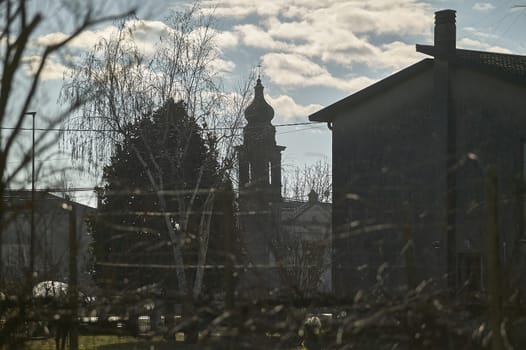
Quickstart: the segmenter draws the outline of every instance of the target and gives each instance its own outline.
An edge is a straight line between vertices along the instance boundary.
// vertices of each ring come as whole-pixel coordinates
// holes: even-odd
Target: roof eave
[[[324,108],[308,116],[310,121],[325,122],[331,122],[340,111],[353,106],[366,100],[383,91],[412,76],[432,67],[432,59],[426,58],[379,81],[359,91]]]
[[[479,72],[495,76],[507,81],[517,84],[523,87],[526,86],[526,77],[524,74],[520,75],[512,71],[506,71],[505,67],[498,67],[478,62],[471,62],[468,60],[463,59],[461,55],[469,54],[488,55],[499,57],[504,57],[516,59],[524,59],[524,56],[512,54],[473,50],[463,49],[457,48],[454,53],[440,58],[443,60],[447,60],[449,63]],[[416,51],[436,58],[437,54],[434,46],[428,45],[422,45],[416,44]]]

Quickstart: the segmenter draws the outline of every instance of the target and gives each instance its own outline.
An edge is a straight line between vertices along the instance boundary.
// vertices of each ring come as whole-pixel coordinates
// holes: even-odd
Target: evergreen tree
[[[168,101],[150,116],[124,126],[124,139],[115,145],[115,151],[108,165],[104,167],[103,179],[106,184],[99,192],[99,204],[96,216],[91,219],[90,226],[94,240],[95,268],[96,280],[104,289],[120,292],[134,290],[142,286],[156,284],[172,295],[177,292],[197,296],[202,292],[210,293],[221,289],[222,271],[212,266],[224,264],[223,245],[223,202],[218,194],[232,187],[221,174],[215,149],[215,138],[200,127],[194,118],[188,115],[182,102]],[[183,279],[176,278],[176,265],[184,261]],[[203,278],[198,275],[206,271]],[[182,280],[186,285],[180,286]]]

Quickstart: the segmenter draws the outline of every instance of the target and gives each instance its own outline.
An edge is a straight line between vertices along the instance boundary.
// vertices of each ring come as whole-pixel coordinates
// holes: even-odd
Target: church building
[[[245,111],[246,125],[243,131],[243,143],[236,147],[239,166],[239,209],[238,222],[242,240],[243,260],[245,268],[240,277],[239,287],[246,295],[266,297],[276,293],[295,291],[302,294],[330,290],[330,256],[331,208],[330,203],[320,203],[317,194],[312,190],[308,202],[288,201],[282,197],[281,165],[282,153],[286,147],[276,144],[276,128],[272,124],[274,110],[265,100],[261,80],[258,76],[255,88],[254,98]]]

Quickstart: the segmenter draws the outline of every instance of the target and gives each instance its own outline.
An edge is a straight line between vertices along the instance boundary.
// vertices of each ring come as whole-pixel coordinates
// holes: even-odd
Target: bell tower
[[[282,201],[281,190],[281,152],[286,148],[276,144],[275,129],[271,122],[274,116],[274,111],[264,98],[263,87],[259,76],[254,89],[254,98],[245,111],[245,116],[247,123],[243,131],[243,143],[236,147],[239,167],[238,171],[239,187],[239,219],[240,231],[245,249],[246,264],[249,268],[241,279],[243,288],[261,293],[274,287],[276,283],[274,260],[271,247],[272,240],[278,232],[279,210]]]
[[[247,123],[243,131],[243,144],[237,147],[239,166],[239,186],[240,196],[249,197],[254,197],[253,200],[258,200],[264,204],[270,202],[281,202],[281,153],[286,147],[276,145],[275,134],[275,128],[271,123],[274,116],[274,110],[267,102],[264,97],[263,91],[264,87],[261,83],[261,79],[258,77],[255,88],[254,98],[250,105],[245,109],[245,116]]]

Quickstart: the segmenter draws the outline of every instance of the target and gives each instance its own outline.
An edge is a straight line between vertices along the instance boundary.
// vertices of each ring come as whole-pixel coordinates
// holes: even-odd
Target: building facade
[[[91,237],[87,234],[86,217],[94,212],[94,208],[70,201],[46,192],[36,192],[33,206],[31,198],[31,191],[21,191],[6,191],[3,198],[5,211],[2,216],[3,226],[0,244],[1,250],[1,275],[3,285],[15,285],[24,281],[30,269],[31,251],[31,213],[34,209],[35,234],[34,247],[34,282],[51,281],[68,282],[69,277],[70,233],[72,222],[71,207],[74,207],[77,256],[78,284],[92,289],[93,284],[90,274],[90,258],[89,249],[91,242]]]
[[[514,55],[458,49],[456,45],[455,10],[446,10],[435,13],[435,45],[417,45],[417,51],[431,56],[311,115],[309,120],[324,122],[332,129],[333,145],[333,283],[337,295],[379,285],[397,287],[413,286],[425,279],[432,279],[440,285],[457,291],[484,288],[488,282],[488,250],[495,244],[502,268],[503,282],[511,292],[525,283],[521,273],[524,267],[521,245],[524,229],[524,192],[526,121],[526,57]],[[497,211],[489,212],[487,186],[490,176],[494,171],[498,189]],[[489,244],[488,220],[498,216],[499,242]]]

